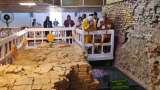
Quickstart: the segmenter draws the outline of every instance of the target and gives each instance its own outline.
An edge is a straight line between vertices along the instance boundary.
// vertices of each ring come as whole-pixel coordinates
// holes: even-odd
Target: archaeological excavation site
[[[0,0],[0,90],[160,90],[160,0]]]

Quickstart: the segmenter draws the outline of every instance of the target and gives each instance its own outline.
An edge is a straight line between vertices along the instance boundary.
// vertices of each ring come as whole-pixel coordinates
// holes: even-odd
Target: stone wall
[[[147,89],[151,90],[150,87],[153,83],[154,82],[150,82],[150,78],[152,78],[150,75],[152,74],[151,70],[153,62],[156,60],[160,61],[158,58],[159,58],[159,53],[160,37],[159,32],[160,34],[160,19],[155,18],[160,17],[160,9],[157,8],[160,6],[160,0],[126,0],[122,2],[113,3],[115,4],[106,5],[103,9],[103,13],[106,13],[112,20],[115,26],[116,34],[118,38],[116,48],[115,66],[119,68],[122,71],[127,74],[132,78],[143,86]],[[159,85],[160,87],[159,83],[157,86],[157,90],[160,90]],[[158,70],[155,72],[159,72]]]

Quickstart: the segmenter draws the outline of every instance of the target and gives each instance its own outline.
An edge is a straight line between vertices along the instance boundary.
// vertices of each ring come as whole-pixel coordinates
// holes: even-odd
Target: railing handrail
[[[88,34],[99,33],[105,33],[106,31],[109,32],[114,32],[114,30],[113,29],[105,30],[92,30],[88,31],[82,30],[78,28],[76,30],[80,33]]]
[[[67,31],[74,30],[76,29],[73,27],[55,27],[53,28],[28,28],[27,31],[65,31],[63,30]]]
[[[17,32],[7,37],[1,39],[0,41],[0,45],[1,45],[10,41],[17,38],[18,37],[25,34],[26,33],[28,32],[26,30],[22,30],[22,31]]]
[[[29,38],[28,37],[28,32],[33,32],[31,31],[36,32],[37,30],[37,32],[41,31],[39,32],[45,31],[43,32],[48,31],[54,31],[52,32],[56,31],[55,32],[59,31],[57,32],[62,31],[66,31],[64,32],[69,31],[71,31],[75,29],[73,26],[72,28],[70,27],[66,28],[62,27],[57,27],[53,28],[27,28],[25,29],[12,34],[11,35],[1,39],[0,42],[0,46],[2,51],[0,51],[1,56],[0,57],[0,61],[5,59],[9,57],[11,53],[11,50],[10,50],[12,47],[12,45],[16,45],[18,49],[19,48],[21,47],[23,42],[22,41],[23,37]],[[7,52],[5,48],[5,47],[7,47]],[[11,43],[11,46],[9,46],[10,44],[8,43]],[[71,36],[70,38],[72,38]]]
[[[66,28],[62,27],[56,27],[54,28],[28,28],[21,31],[19,31],[7,37],[1,39],[0,41],[0,45],[2,45],[2,44],[7,42],[11,40],[16,38],[17,37],[22,35],[30,31],[65,31],[63,30],[67,31],[76,29],[73,27],[64,27]]]
[[[0,41],[0,45],[2,45],[2,43],[5,43],[9,41],[14,38],[15,40],[15,38],[24,34],[28,32],[29,31],[60,31],[67,30],[65,31],[70,30],[74,30],[76,29],[73,27],[66,27],[68,28],[61,27],[55,28],[57,27],[53,28],[31,28],[20,31],[13,34],[5,38],[2,38]],[[93,33],[102,32],[108,31],[109,32],[113,32],[115,31],[111,29],[109,30],[95,30],[89,31],[89,33]],[[88,31],[80,30],[81,29],[77,29],[75,30],[79,30],[79,32],[83,33],[88,34]]]
[[[73,27],[56,27],[52,28],[27,28],[25,29],[12,34],[12,35],[9,36],[5,38],[2,38],[0,41],[0,47],[3,47],[3,50],[6,43],[8,46],[8,43],[12,42],[16,42],[13,40],[17,40],[17,38],[19,43],[16,44],[18,48],[19,45],[21,45],[21,41],[20,43],[19,40],[20,38],[20,42],[23,37],[26,37],[28,41],[30,38],[28,40],[28,35],[26,35],[30,32],[34,32],[34,35],[33,40],[35,44],[35,41],[40,39],[45,39],[46,41],[46,35],[45,38],[44,38],[44,33],[42,33],[42,36],[43,38],[41,38],[35,39],[35,36],[36,32],[43,32],[47,31],[56,32],[60,32],[60,34],[62,30],[62,32],[65,31],[63,32],[70,31],[75,31],[82,35],[93,35],[93,36],[97,34],[102,35],[109,34],[113,35],[111,37],[112,41],[111,44],[114,45],[114,41],[113,43],[114,37],[114,30],[110,29],[111,30],[98,30],[86,31]],[[57,37],[59,37],[56,39],[63,39],[64,41],[64,37],[65,39],[69,39],[68,38],[73,40],[74,38],[76,42],[81,43],[82,46],[84,46],[88,44],[84,44],[84,38],[83,36],[81,40],[78,40],[79,37],[75,36],[77,37],[66,37],[67,36],[62,37],[58,35]],[[0,60],[4,58],[5,57],[9,57],[7,56],[9,52],[10,54],[10,51],[6,54],[5,55],[5,56],[0,57]],[[111,53],[113,53],[113,50],[111,50]],[[67,34],[65,33],[64,33],[65,35]],[[44,40],[42,40],[43,43]],[[35,45],[37,45],[36,43]],[[112,47],[113,49],[113,46]]]
[[[75,40],[77,44],[78,44],[88,52],[87,49],[85,49],[90,47],[91,53],[88,53],[87,56],[87,57],[89,61],[92,60],[92,61],[97,60],[112,60],[114,57],[113,53],[114,51],[114,31],[113,29],[107,30],[97,30],[85,31],[80,29],[76,29],[76,35]],[[96,36],[94,35],[100,35],[97,37],[101,36],[100,38],[102,41],[102,37],[105,35],[109,35],[108,34],[112,35],[110,37],[110,41],[108,42],[103,42],[102,44],[101,40],[99,44],[99,42],[95,42],[95,38]],[[101,53],[95,53],[95,51],[94,51],[96,47],[94,46],[99,46],[101,47],[100,52]],[[109,46],[110,48],[109,52],[104,52],[103,49],[104,51],[104,46],[107,46],[105,47]],[[90,42],[86,42],[85,39],[84,35],[85,37],[85,35],[89,37],[90,37],[91,41]]]

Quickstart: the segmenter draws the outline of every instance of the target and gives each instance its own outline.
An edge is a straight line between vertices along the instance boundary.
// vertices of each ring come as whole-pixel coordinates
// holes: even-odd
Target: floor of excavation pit
[[[111,66],[97,66],[93,65],[95,66],[92,65],[92,74],[95,79],[99,80],[100,84],[98,88],[98,90],[111,90],[110,87],[109,83],[111,82],[109,81],[116,80],[127,80],[129,85],[129,90],[145,90],[145,89],[133,80],[131,79],[123,73],[116,68]]]

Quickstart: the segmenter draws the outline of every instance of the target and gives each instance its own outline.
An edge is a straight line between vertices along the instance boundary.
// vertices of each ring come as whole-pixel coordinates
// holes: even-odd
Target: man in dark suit
[[[46,19],[43,24],[44,28],[52,28],[52,20],[51,22],[49,16],[47,16]],[[48,35],[49,33],[49,31],[47,31],[46,30],[45,35]]]

